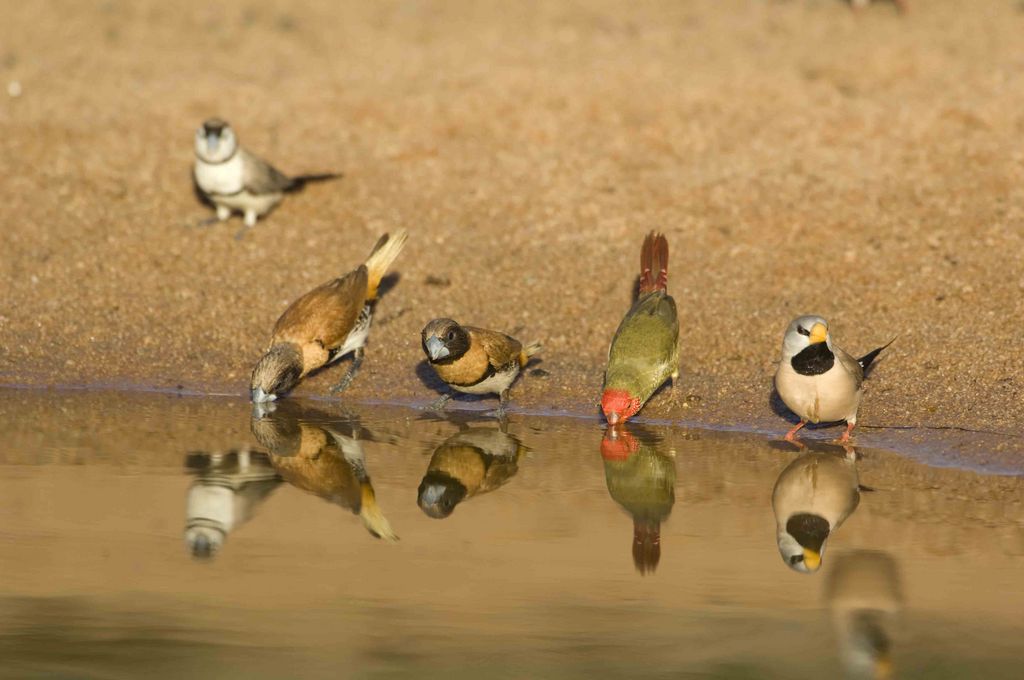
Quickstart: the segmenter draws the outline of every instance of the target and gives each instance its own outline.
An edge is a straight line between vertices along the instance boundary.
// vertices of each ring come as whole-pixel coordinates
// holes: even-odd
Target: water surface
[[[643,678],[1021,677],[1024,591],[1024,479],[923,465],[890,452],[813,443],[803,450],[753,435],[656,426],[632,426],[612,437],[596,421],[512,415],[506,424],[464,413],[435,418],[407,409],[285,400],[272,412],[255,415],[243,400],[153,395],[6,390],[0,393],[0,678],[256,677]],[[823,525],[829,532],[815,552],[788,538],[789,528],[813,544]]]

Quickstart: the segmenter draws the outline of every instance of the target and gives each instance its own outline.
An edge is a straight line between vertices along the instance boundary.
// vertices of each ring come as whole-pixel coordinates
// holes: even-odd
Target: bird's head
[[[795,356],[808,347],[822,342],[826,343],[830,351],[832,350],[831,338],[828,329],[828,322],[822,317],[814,315],[806,315],[797,318],[790,323],[785,332],[782,349],[784,357],[789,358]]]
[[[235,134],[228,123],[218,118],[212,118],[205,121],[196,131],[194,144],[196,156],[201,160],[208,163],[221,163],[231,158],[237,152],[238,144]]]
[[[462,357],[470,346],[470,340],[468,332],[455,321],[447,318],[441,318],[430,321],[421,332],[422,347],[430,363],[448,363]]]
[[[281,395],[287,392],[297,384],[302,374],[302,356],[300,351],[295,345],[288,343],[276,344],[262,356],[253,369],[250,386],[250,392],[251,400],[256,404],[275,400]]]
[[[186,529],[185,538],[186,544],[191,555],[198,559],[212,559],[223,545],[226,535],[220,528],[211,526],[193,526]]]
[[[622,389],[606,388],[603,393],[601,401],[601,408],[609,425],[615,425],[626,420],[636,414],[640,409],[642,405],[640,398],[632,395],[626,390]]]
[[[639,450],[640,444],[636,437],[632,436],[629,432],[615,427],[608,427],[600,447],[602,458],[608,461],[622,461],[627,459]]]
[[[467,496],[467,487],[454,478],[438,470],[432,470],[427,472],[418,488],[417,502],[422,511],[428,516],[437,519],[447,518],[453,511],[456,505]]]
[[[803,573],[814,573],[820,568],[825,541],[830,533],[829,522],[822,517],[806,513],[798,513],[789,518],[784,531],[780,531],[777,537],[778,547],[783,560],[791,569]]]

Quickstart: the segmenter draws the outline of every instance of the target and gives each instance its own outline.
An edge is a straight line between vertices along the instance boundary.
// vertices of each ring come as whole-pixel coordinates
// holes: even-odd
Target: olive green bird
[[[661,233],[651,232],[645,239],[641,252],[641,269],[638,297],[618,327],[610,346],[601,405],[602,410],[609,424],[614,425],[635,415],[659,387],[669,378],[676,379],[679,374],[678,340],[679,326],[675,301],[667,292],[668,245],[666,238]]]
[[[621,428],[609,427],[601,444],[601,452],[604,463],[607,487],[611,497],[633,517],[632,553],[636,569],[642,574],[655,571],[661,555],[660,525],[668,519],[675,501],[676,466],[673,455],[661,452],[657,438],[642,430],[629,431],[629,425]]]

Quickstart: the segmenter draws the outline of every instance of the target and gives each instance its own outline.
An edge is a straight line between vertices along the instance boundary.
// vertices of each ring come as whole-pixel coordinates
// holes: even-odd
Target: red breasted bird
[[[641,252],[641,271],[638,297],[618,327],[610,346],[601,406],[608,423],[614,425],[635,415],[650,397],[666,380],[678,378],[678,341],[679,327],[675,302],[667,291],[668,244],[663,234],[651,232],[644,241]]]
[[[430,320],[421,333],[422,346],[428,361],[440,378],[455,391],[471,394],[499,394],[498,416],[503,415],[508,396],[509,388],[531,357],[541,349],[541,344],[535,342],[524,348],[518,340],[499,332],[468,326],[460,326],[456,321],[446,318]],[[442,409],[452,395],[446,394],[432,404],[431,408]]]
[[[337,392],[346,389],[360,368],[375,306],[380,281],[405,244],[408,235],[404,229],[391,236],[385,234],[379,239],[365,263],[346,275],[321,285],[296,300],[288,307],[275,324],[269,349],[256,364],[252,373],[250,390],[253,403],[272,401],[293,388],[300,380],[311,372],[339,360],[348,353],[353,353],[353,361],[346,375],[331,390]]]

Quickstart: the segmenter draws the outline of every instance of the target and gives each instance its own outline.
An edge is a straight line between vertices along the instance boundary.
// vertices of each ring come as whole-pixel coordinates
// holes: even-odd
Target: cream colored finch
[[[775,376],[775,385],[781,399],[800,420],[784,437],[793,442],[796,432],[808,423],[846,421],[848,427],[839,441],[847,442],[857,421],[857,415],[863,392],[864,373],[874,360],[892,341],[857,359],[833,344],[826,320],[819,316],[808,315],[799,317],[790,323],[784,335],[781,360]]]

